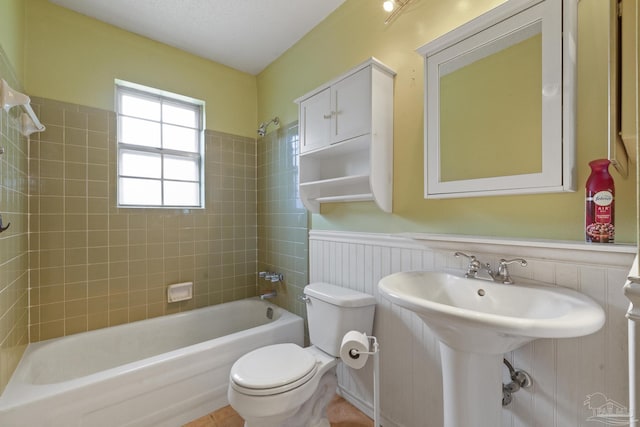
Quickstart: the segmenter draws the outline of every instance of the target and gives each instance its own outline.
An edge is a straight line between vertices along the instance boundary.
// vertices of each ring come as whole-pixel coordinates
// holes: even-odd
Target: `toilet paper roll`
[[[362,354],[362,352],[369,352],[369,340],[366,334],[356,331],[349,331],[344,335],[340,349],[340,359],[348,366],[355,369],[361,369],[366,363],[368,358],[368,354]]]

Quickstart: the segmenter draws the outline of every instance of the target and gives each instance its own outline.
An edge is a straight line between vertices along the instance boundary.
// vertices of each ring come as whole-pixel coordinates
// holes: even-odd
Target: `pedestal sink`
[[[566,338],[587,335],[595,332],[603,326],[605,319],[604,311],[595,301],[573,290],[521,280],[516,284],[502,284],[487,280],[463,278],[444,272],[398,272],[381,279],[378,285],[381,294],[394,303],[416,313],[440,340],[442,366],[445,427],[501,426],[502,372],[502,355],[538,338]]]

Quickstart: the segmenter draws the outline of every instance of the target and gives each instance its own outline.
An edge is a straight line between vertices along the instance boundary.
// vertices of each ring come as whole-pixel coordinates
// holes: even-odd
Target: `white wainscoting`
[[[465,261],[454,257],[453,252],[458,250],[476,255],[483,261],[495,265],[499,258],[523,257],[529,261],[528,267],[510,266],[511,276],[530,278],[574,289],[586,294],[600,303],[606,312],[607,320],[602,330],[587,337],[557,340],[545,339],[535,341],[505,356],[515,367],[531,373],[534,383],[532,388],[517,392],[511,405],[503,410],[502,427],[559,427],[592,426],[597,423],[586,421],[593,413],[584,403],[589,394],[599,392],[618,403],[628,407],[627,322],[625,316],[628,301],[621,292],[636,251],[634,246],[604,245],[414,234],[394,235],[323,231],[310,231],[310,282],[323,281],[365,292],[376,297],[377,303],[374,333],[380,341],[381,395],[382,420],[385,427],[441,427],[443,423],[439,344],[423,321],[411,312],[389,302],[377,293],[377,284],[380,278],[399,271],[453,269],[464,273]],[[340,389],[347,399],[371,414],[372,390],[372,362],[358,372],[342,366],[339,370]],[[500,427],[484,426],[480,419],[476,427]]]

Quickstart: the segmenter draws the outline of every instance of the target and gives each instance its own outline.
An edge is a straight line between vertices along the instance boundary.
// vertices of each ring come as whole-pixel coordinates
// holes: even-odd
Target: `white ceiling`
[[[132,32],[248,73],[256,75],[295,43],[346,0],[124,0],[49,0],[56,4]]]

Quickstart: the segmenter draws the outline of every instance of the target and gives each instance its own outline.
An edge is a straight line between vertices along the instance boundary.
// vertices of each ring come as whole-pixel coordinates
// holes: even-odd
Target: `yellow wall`
[[[272,64],[258,76],[258,118],[278,114],[286,122],[297,119],[297,110],[293,100],[371,56],[376,57],[398,72],[395,80],[394,145],[394,214],[385,214],[369,202],[324,205],[321,214],[312,216],[313,228],[389,232],[413,231],[495,236],[575,240],[584,241],[584,184],[589,172],[588,161],[607,156],[607,111],[606,0],[582,0],[579,5],[577,146],[578,192],[546,195],[507,196],[438,200],[424,200],[423,194],[423,61],[415,49],[502,2],[497,0],[432,0],[415,0],[392,24],[384,25],[386,15],[381,6],[381,1],[361,0],[348,1]],[[613,174],[616,181],[616,222],[618,242],[635,242],[635,181]]]
[[[24,65],[24,57],[23,50],[25,27],[25,9],[23,0],[2,0],[2,4],[0,8],[0,46],[4,51],[7,58],[15,72],[15,78],[21,83],[23,79]],[[0,76],[6,79],[6,76]]]
[[[27,92],[32,95],[114,111],[114,79],[121,79],[189,96],[206,101],[207,129],[238,135],[254,137],[257,119],[256,110],[256,77],[131,33],[57,6],[46,0],[26,0],[27,31],[26,36],[25,86]]]

